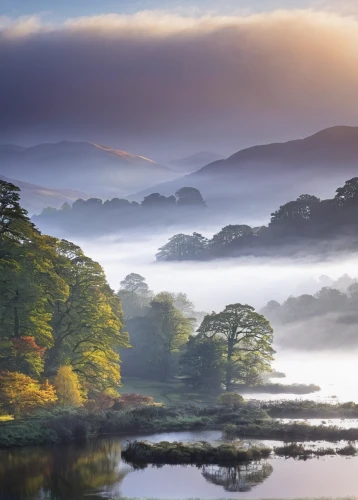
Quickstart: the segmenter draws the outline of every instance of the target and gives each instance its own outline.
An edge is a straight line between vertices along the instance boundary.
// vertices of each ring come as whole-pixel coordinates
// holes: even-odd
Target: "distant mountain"
[[[162,194],[171,194],[181,187],[190,186],[200,189],[209,206],[223,207],[226,211],[235,209],[238,219],[242,220],[244,215],[250,214],[254,217],[263,215],[269,209],[275,210],[279,205],[303,193],[314,193],[323,198],[332,196],[334,189],[348,179],[358,175],[358,127],[338,126],[326,129],[304,139],[252,147],[239,151],[226,159],[213,162],[193,173],[152,187],[133,196],[133,199],[140,198],[152,192],[158,192]]]
[[[223,155],[217,153],[206,151],[202,151],[182,159],[176,160],[170,162],[170,166],[174,169],[178,171],[189,173],[196,171],[200,168],[210,163],[215,161],[224,159]]]
[[[58,143],[48,143],[26,148],[10,145],[0,145],[0,169],[2,174],[27,182],[48,186],[56,189],[69,187],[76,189],[84,190],[95,196],[122,196],[131,192],[145,188],[154,183],[173,179],[176,175],[169,169],[147,158],[98,144],[86,142],[79,142],[63,141]]]
[[[29,213],[31,215],[41,212],[43,208],[50,206],[55,208],[59,208],[66,202],[72,204],[76,199],[80,198],[87,199],[88,195],[82,192],[68,189],[60,189],[56,190],[24,182],[9,178],[0,174],[0,179],[18,186],[21,190],[20,197],[21,195],[21,204]]]

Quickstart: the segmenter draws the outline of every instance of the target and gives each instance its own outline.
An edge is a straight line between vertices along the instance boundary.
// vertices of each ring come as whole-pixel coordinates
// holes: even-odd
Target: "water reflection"
[[[48,448],[28,448],[9,450],[0,454],[0,498],[8,500],[20,500],[41,498],[54,500],[83,498],[83,492],[93,492],[106,486],[121,482],[125,475],[132,469],[121,464],[121,445],[119,441],[109,440],[92,441],[84,447],[74,445]]]
[[[223,487],[225,491],[232,492],[246,492],[251,491],[252,488],[264,482],[273,472],[273,468],[271,464],[264,462],[260,463],[256,463],[244,466],[229,467],[209,466],[203,467],[202,474],[205,479],[211,483]]]

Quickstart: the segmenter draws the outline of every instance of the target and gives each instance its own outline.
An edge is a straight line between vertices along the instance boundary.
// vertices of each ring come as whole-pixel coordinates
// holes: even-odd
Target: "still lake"
[[[113,436],[96,439],[81,445],[76,444],[48,447],[36,447],[5,450],[0,450],[0,500],[77,500],[85,498],[90,500],[117,497],[140,497],[170,499],[193,498],[213,499],[218,498],[240,498],[255,499],[270,498],[339,497],[358,496],[358,457],[348,458],[336,456],[310,459],[306,461],[290,459],[274,458],[248,466],[229,468],[214,466],[199,467],[193,466],[164,466],[160,467],[148,466],[142,469],[135,469],[121,460],[121,451],[127,440],[134,439],[134,436],[122,437]],[[171,441],[204,441],[217,442],[221,440],[221,433],[217,431],[198,431],[165,433],[142,436],[136,435],[135,439],[146,439],[153,442],[164,440]],[[268,445],[275,446],[279,442],[269,441],[259,441]],[[333,446],[341,446],[345,443],[337,443]],[[326,446],[322,442],[316,446]]]

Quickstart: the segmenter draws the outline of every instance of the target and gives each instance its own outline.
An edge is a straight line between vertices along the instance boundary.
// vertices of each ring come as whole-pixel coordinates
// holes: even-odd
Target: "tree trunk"
[[[227,359],[226,376],[226,391],[229,392],[231,388],[232,378],[232,359],[234,347],[233,340],[232,338],[229,338],[228,341]]]

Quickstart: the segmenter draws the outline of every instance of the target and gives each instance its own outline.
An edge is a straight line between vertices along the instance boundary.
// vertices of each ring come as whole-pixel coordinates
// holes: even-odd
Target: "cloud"
[[[191,150],[202,147],[238,149],[240,145],[266,138],[270,139],[312,131],[318,128],[335,124],[358,124],[358,101],[356,97],[358,85],[358,20],[332,13],[305,10],[281,11],[240,17],[220,16],[184,17],[164,12],[143,11],[134,15],[108,15],[70,19],[58,26],[43,23],[36,18],[14,20],[0,18],[0,108],[0,140],[35,134],[51,134],[58,139],[71,136],[100,140],[107,138],[114,146],[127,147],[146,154],[149,147],[178,148],[178,144]]]

